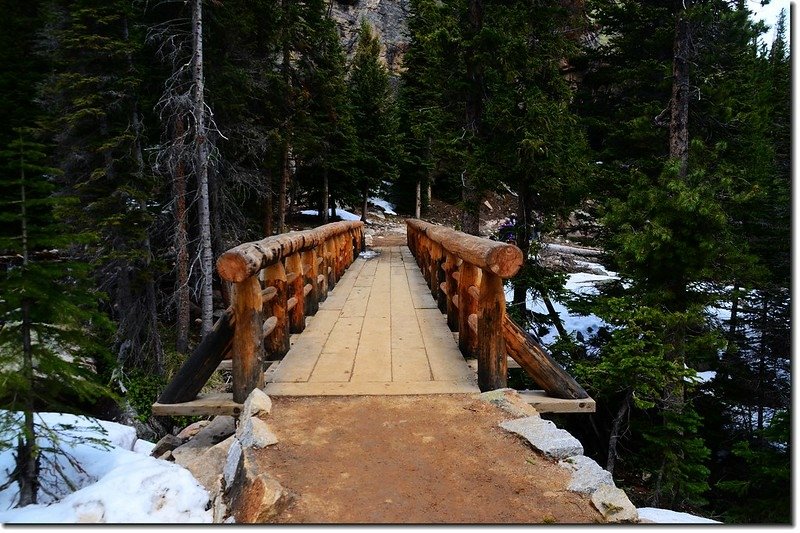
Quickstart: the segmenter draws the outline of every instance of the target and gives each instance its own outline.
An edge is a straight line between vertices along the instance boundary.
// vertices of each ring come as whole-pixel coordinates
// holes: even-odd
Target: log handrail
[[[435,225],[416,219],[408,219],[407,224],[407,239],[409,248],[417,261],[441,312],[447,315],[447,323],[451,330],[459,332],[459,348],[466,357],[478,357],[478,385],[482,391],[505,388],[507,380],[507,355],[512,357],[550,396],[567,399],[583,399],[589,397],[585,390],[534,339],[511,320],[505,313],[505,299],[503,280],[511,277],[517,273],[523,262],[522,251],[516,246],[466,234],[453,229]]]
[[[363,221],[344,221],[327,224],[313,229],[291,232],[239,245],[225,252],[217,261],[217,269],[221,279],[232,283],[231,306],[191,355],[159,397],[158,404],[184,403],[194,399],[227,352],[232,352],[233,401],[241,404],[253,389],[263,387],[265,361],[280,359],[289,351],[289,334],[303,331],[306,316],[315,314],[320,304],[363,248]]]

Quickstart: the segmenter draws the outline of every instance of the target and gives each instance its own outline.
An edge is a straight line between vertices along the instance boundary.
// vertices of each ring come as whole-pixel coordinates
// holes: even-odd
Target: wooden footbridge
[[[522,392],[524,398],[542,412],[593,412],[596,404],[535,340],[506,316],[503,283],[522,266],[522,252],[516,247],[412,219],[407,221],[408,247],[380,247],[365,257],[362,222],[336,222],[309,230],[288,233],[235,247],[218,258],[217,269],[222,279],[232,284],[231,304],[152,406],[154,415],[189,415],[238,414],[246,397],[255,388],[263,388],[270,395],[315,396],[338,395],[406,395],[452,393],[474,393],[506,387],[509,361],[529,374],[542,390]],[[232,371],[233,393],[201,396],[200,391],[215,370],[227,364]]]

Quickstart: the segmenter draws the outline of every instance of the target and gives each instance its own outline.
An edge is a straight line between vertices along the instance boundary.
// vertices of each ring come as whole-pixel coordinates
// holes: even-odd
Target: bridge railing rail
[[[552,357],[537,341],[506,315],[504,281],[514,276],[523,264],[522,250],[513,245],[471,235],[416,219],[408,219],[407,224],[407,243],[424,276],[441,312],[447,315],[447,322],[450,330],[459,333],[459,348],[464,356],[478,358],[478,386],[483,391],[507,387],[507,355],[513,358],[551,397],[567,399],[587,399],[589,395]]]
[[[251,391],[263,386],[265,361],[283,358],[289,349],[290,334],[303,332],[305,325],[305,316],[314,314],[363,247],[363,221],[341,221],[306,230],[290,232],[239,245],[223,253],[217,261],[217,271],[223,280],[231,283],[231,304],[180,369],[159,397],[157,405],[186,403],[194,400],[227,353],[231,353],[233,403],[242,404]]]

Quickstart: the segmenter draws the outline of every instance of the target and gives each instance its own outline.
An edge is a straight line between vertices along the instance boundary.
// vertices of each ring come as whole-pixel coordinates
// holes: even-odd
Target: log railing
[[[224,253],[217,261],[217,271],[223,280],[232,284],[231,305],[216,322],[212,330],[190,356],[158,399],[158,404],[173,404],[193,401],[229,350],[232,354],[233,403],[242,403],[253,389],[263,386],[265,361],[280,359],[289,351],[289,333],[301,333],[305,326],[305,316],[315,314],[319,306],[363,248],[363,222],[334,222],[311,230],[291,232],[236,246]]]
[[[549,355],[545,349],[506,315],[503,280],[514,276],[522,265],[523,257],[520,249],[512,245],[470,235],[448,228],[431,224],[417,219],[408,219],[407,224],[407,236],[408,246],[415,258],[442,313],[447,314],[447,323],[451,330],[459,333],[459,347],[464,357],[476,357],[478,364],[478,384],[481,391],[507,387],[507,356],[511,356],[551,397],[569,399],[590,398],[583,388]]]

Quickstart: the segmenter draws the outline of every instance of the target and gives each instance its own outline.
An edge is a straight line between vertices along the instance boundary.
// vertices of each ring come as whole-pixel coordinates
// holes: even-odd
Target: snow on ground
[[[16,483],[0,493],[0,523],[160,523],[211,522],[211,512],[206,510],[210,496],[187,470],[173,463],[148,457],[153,444],[137,439],[134,428],[111,422],[96,421],[74,415],[51,413],[38,413],[35,418],[37,423],[45,425],[61,434],[62,447],[70,454],[72,462],[61,456],[56,459],[68,480],[77,490],[71,491],[66,482],[56,476],[52,467],[46,467],[47,461],[42,462],[43,490],[39,491],[39,504],[13,509],[18,497]],[[14,464],[13,449],[0,451],[0,486],[7,481]],[[53,443],[49,438],[41,437],[36,442],[42,448],[52,447]],[[105,440],[105,446],[77,441],[86,438]],[[14,434],[0,434],[0,441],[12,443],[16,440]],[[53,453],[44,452],[49,460],[54,460]]]
[[[337,207],[336,214],[341,220],[346,221],[357,221],[361,219],[361,217],[343,209]],[[306,215],[315,216],[319,216],[319,211],[315,209],[301,210],[299,214]]]
[[[646,520],[650,522],[661,524],[721,524],[722,522],[696,516],[686,513],[662,509],[645,507],[637,509],[640,520]]]
[[[606,274],[591,274],[582,272],[569,274],[566,280],[565,287],[574,294],[579,295],[597,294],[596,284],[617,278],[617,274],[604,268],[601,264],[585,262],[584,264],[596,272],[602,272]],[[571,313],[565,305],[553,299],[552,304],[561,319],[566,330],[571,333],[579,333],[587,338],[594,333],[601,327],[609,327],[607,323],[595,315],[591,314],[586,316]],[[527,300],[527,308],[538,313],[547,314],[547,309],[543,301],[529,296]],[[551,344],[557,340],[558,334],[555,328],[551,327],[547,333],[540,338],[545,345]],[[509,286],[506,289],[506,300],[510,302],[513,298],[513,287]]]
[[[395,205],[389,202],[384,199],[376,197],[369,197],[369,202],[376,206],[381,208],[385,214],[392,215],[398,215],[394,210],[395,209]]]

